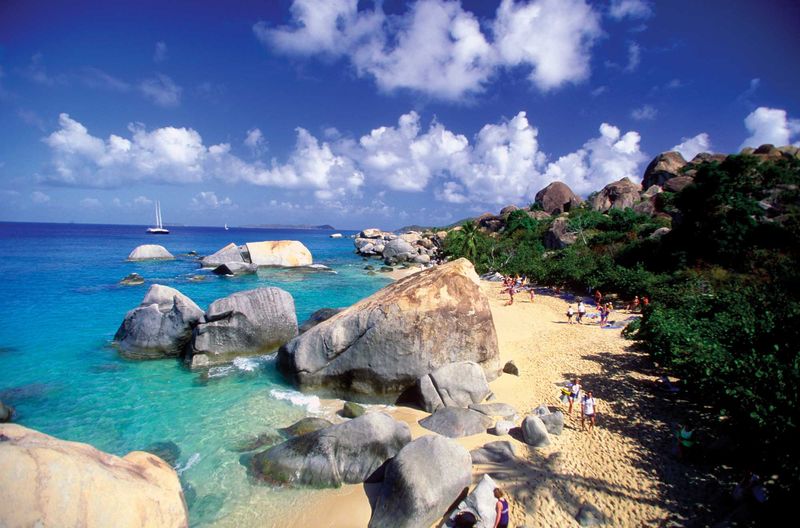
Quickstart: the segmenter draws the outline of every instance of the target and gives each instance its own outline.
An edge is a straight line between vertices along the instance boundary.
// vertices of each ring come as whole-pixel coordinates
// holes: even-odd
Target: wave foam
[[[194,453],[188,460],[184,465],[177,465],[175,469],[179,476],[181,475],[187,470],[194,466],[201,458],[200,453]]]
[[[304,394],[297,391],[288,390],[272,389],[269,394],[275,399],[287,401],[294,405],[305,407],[308,412],[313,413],[319,413],[321,410],[321,402],[318,396]]]
[[[267,363],[275,359],[275,354],[258,356],[248,357],[237,357],[233,359],[232,364],[220,366],[211,367],[208,372],[208,378],[217,378],[226,376],[234,373],[245,372],[254,372],[260,369]]]

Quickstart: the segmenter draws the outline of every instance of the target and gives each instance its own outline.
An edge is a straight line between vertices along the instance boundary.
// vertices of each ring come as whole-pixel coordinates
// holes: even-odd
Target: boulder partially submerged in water
[[[473,361],[483,368],[488,379],[494,379],[499,371],[497,338],[488,301],[480,288],[480,282],[471,263],[464,258],[411,275],[392,284],[298,336],[279,350],[278,368],[302,388],[321,388],[340,395],[357,399],[359,395],[393,400],[398,395],[415,384],[418,379],[447,364],[460,361]]]
[[[87,444],[64,441],[18,425],[0,425],[0,488],[2,496],[0,503],[0,526],[83,526],[90,527],[113,526],[121,528],[146,526],[175,528],[188,526],[188,515],[183,493],[176,471],[162,460],[152,454],[138,451],[132,452],[121,458],[102,452]]]
[[[232,265],[239,268],[243,265],[293,267],[311,266],[313,262],[312,255],[305,245],[298,241],[292,240],[249,242],[241,246],[231,243],[214,253],[201,259],[201,266],[207,268],[216,268],[222,265]]]
[[[450,507],[469,486],[471,481],[472,462],[469,452],[454,441],[443,437],[430,435],[419,438],[405,446],[387,465],[385,476],[378,495],[369,524],[369,528],[413,528],[430,526],[443,516]]]
[[[364,482],[389,459],[395,456],[411,439],[411,433],[407,425],[381,413],[370,413],[346,422],[294,437],[254,456],[252,462],[254,472],[261,478],[269,482],[284,484],[300,484],[318,487],[337,487],[347,483],[352,484]]]
[[[160,245],[152,244],[145,244],[137,247],[129,254],[128,259],[130,261],[157,260],[163,260],[174,259],[174,257],[167,249]]]
[[[211,303],[205,316],[195,327],[192,337],[188,360],[194,367],[215,365],[228,362],[239,356],[260,355],[272,352],[298,334],[294,302],[290,293],[278,288],[270,287],[238,292]]]
[[[274,241],[252,242],[245,244],[250,262],[259,266],[281,266],[286,267],[309,266],[313,264],[313,259],[311,253],[301,242],[293,240],[284,240],[280,241]]]
[[[11,407],[6,405],[0,400],[0,423],[10,422],[14,413],[14,409]]]
[[[156,359],[181,356],[191,338],[193,329],[203,316],[203,312],[192,300],[175,289],[154,283],[150,288],[139,307],[129,311],[126,315],[114,338],[122,356],[132,359]]]

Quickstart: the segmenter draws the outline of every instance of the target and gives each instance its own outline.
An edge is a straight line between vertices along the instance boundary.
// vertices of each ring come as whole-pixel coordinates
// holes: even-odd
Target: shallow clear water
[[[314,400],[294,393],[275,371],[271,358],[248,359],[228,368],[215,368],[206,376],[193,373],[174,360],[137,362],[122,360],[109,343],[127,311],[138,305],[150,284],[156,282],[176,288],[204,307],[214,300],[234,292],[264,286],[278,286],[293,294],[299,322],[321,307],[346,307],[389,283],[384,277],[366,275],[349,239],[330,239],[327,231],[305,231],[174,227],[170,236],[146,236],[143,226],[110,226],[63,224],[0,224],[0,290],[5,318],[0,327],[0,400],[17,408],[16,422],[60,438],[89,443],[101,450],[120,455],[164,441],[173,441],[181,448],[177,464],[187,494],[192,525],[201,525],[221,519],[235,510],[259,504],[268,516],[270,494],[287,493],[251,483],[235,446],[251,436],[272,431],[306,415]],[[336,272],[263,269],[256,276],[222,278],[198,269],[197,261],[186,253],[210,254],[229,242],[292,239],[300,240],[312,251],[315,263],[327,265]],[[145,243],[161,243],[178,258],[173,261],[132,263],[125,260],[132,248]],[[146,278],[142,286],[120,286],[117,281],[134,271]],[[207,278],[200,283],[188,280],[199,273]]]

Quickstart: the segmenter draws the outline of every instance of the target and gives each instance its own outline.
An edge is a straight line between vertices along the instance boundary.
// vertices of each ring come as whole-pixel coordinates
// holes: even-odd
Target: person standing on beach
[[[583,317],[586,313],[586,308],[582,300],[580,300],[578,305],[578,309],[577,322],[582,325],[582,321]]]
[[[600,289],[596,289],[594,294],[595,304],[598,307],[600,307],[602,303],[602,293],[598,290]]]
[[[508,528],[509,522],[509,505],[507,500],[504,497],[503,491],[498,488],[495,488],[493,493],[497,500],[496,505],[496,517],[493,528]]]
[[[566,314],[568,318],[568,324],[573,324],[572,318],[573,318],[575,312],[574,311],[573,307],[569,304]]]
[[[571,416],[574,401],[579,400],[580,393],[581,391],[580,378],[575,378],[574,382],[570,385],[570,392],[568,396],[569,405],[568,412]]]
[[[582,412],[581,419],[581,424],[582,430],[585,430],[585,420],[588,419],[590,423],[589,431],[593,430],[595,423],[596,404],[591,390],[588,390],[584,396],[581,407]]]

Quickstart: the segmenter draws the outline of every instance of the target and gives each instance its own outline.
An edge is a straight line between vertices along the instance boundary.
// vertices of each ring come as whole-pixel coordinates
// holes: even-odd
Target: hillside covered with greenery
[[[749,155],[735,155],[698,165],[693,182],[678,192],[662,192],[655,197],[658,213],[640,214],[629,208],[598,212],[584,204],[561,215],[574,242],[559,249],[545,250],[556,217],[535,217],[531,211],[519,210],[509,213],[500,232],[488,233],[472,222],[448,234],[444,249],[450,257],[464,256],[472,260],[480,274],[487,271],[525,275],[538,285],[567,287],[579,292],[598,287],[604,294],[616,293],[622,300],[646,294],[652,301],[640,320],[626,328],[625,335],[640,342],[667,374],[681,378],[687,395],[707,405],[721,418],[738,451],[764,475],[779,474],[773,497],[787,496],[800,480],[800,458],[796,456],[800,377],[800,267],[800,161],[796,158],[761,158]]]

